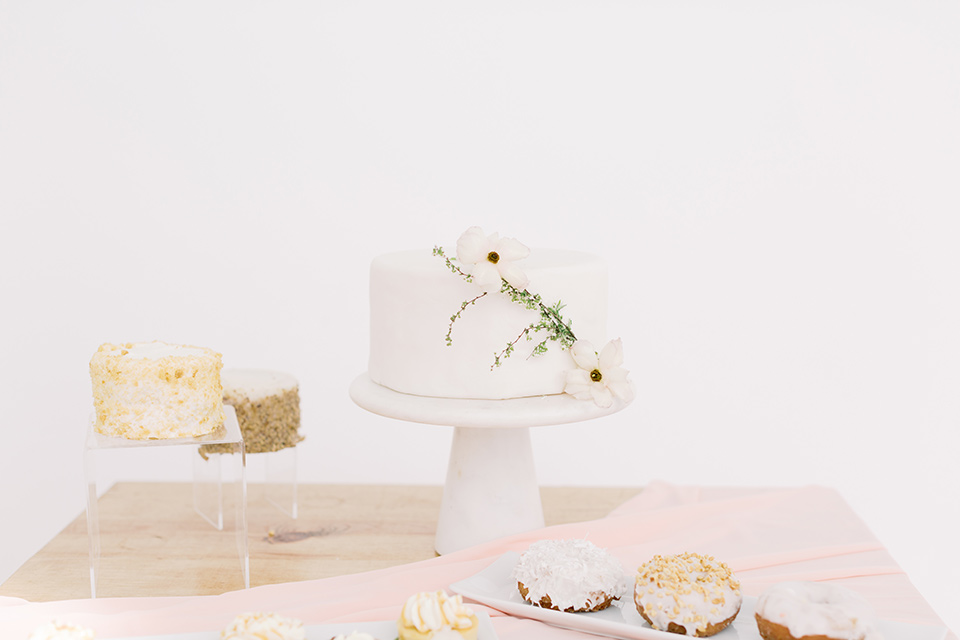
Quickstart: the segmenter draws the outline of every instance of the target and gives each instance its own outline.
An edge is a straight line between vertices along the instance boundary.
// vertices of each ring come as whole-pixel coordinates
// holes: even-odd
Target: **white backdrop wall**
[[[5,578],[82,510],[80,449],[91,404],[87,362],[101,342],[161,339],[212,347],[224,353],[225,366],[287,370],[300,379],[305,440],[299,451],[302,482],[442,483],[451,431],[379,418],[353,406],[346,391],[367,361],[367,267],[372,256],[395,249],[450,245],[475,223],[537,247],[577,248],[604,255],[611,266],[610,334],[621,336],[640,397],[626,412],[594,422],[534,430],[538,478],[545,485],[642,485],[657,479],[686,484],[777,486],[816,483],[836,487],[887,545],[941,615],[959,629],[957,561],[960,418],[960,220],[960,8],[947,2],[393,2],[0,2],[0,315],[5,446],[0,450],[3,526],[0,579]],[[124,478],[189,479],[189,469],[147,468],[121,474]]]

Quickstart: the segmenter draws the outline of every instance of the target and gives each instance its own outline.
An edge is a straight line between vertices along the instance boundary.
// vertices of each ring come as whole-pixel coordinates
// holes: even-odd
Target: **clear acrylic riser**
[[[216,555],[225,559],[224,574],[217,578],[236,588],[250,588],[246,507],[247,497],[246,459],[243,440],[233,407],[224,406],[225,418],[223,428],[202,437],[161,440],[132,440],[101,435],[93,430],[93,419],[89,424],[84,453],[90,564],[91,597],[116,595],[122,591],[122,585],[110,582],[116,567],[138,561],[133,554],[123,554],[130,549],[145,546],[158,556],[171,562],[158,563],[163,567],[170,567],[171,575],[155,577],[174,588],[177,584],[189,585],[196,578],[178,573],[178,550],[151,533],[151,525],[164,516],[150,503],[141,504],[135,513],[101,515],[100,503],[109,481],[133,469],[181,469],[193,466],[193,510],[215,530],[207,537],[217,550]],[[272,484],[267,496],[288,515],[296,514],[296,467],[294,453],[269,461],[268,480],[273,473],[278,481]],[[100,541],[108,536],[113,542],[111,548],[105,550]],[[213,444],[217,453],[200,452]],[[235,562],[226,560],[235,555]]]

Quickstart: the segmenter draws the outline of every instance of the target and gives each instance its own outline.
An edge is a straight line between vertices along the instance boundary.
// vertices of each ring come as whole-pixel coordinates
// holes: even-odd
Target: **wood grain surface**
[[[298,497],[299,516],[295,521],[266,499],[263,485],[251,484],[248,490],[247,520],[251,586],[306,580],[368,571],[426,559],[435,556],[433,545],[442,492],[441,486],[353,485],[300,485]],[[193,510],[192,483],[116,483],[99,501],[102,546],[98,597],[218,594],[243,587],[235,527],[227,526],[220,532]],[[89,547],[85,513],[80,515],[0,586],[0,594],[36,601],[46,601],[89,597]],[[547,526],[599,518],[639,492],[640,488],[544,488],[540,488]]]

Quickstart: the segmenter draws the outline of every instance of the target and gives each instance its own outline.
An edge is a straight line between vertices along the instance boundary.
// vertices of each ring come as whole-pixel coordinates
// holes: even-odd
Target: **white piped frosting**
[[[93,630],[75,625],[53,621],[40,627],[33,631],[27,640],[94,640],[95,636]]]
[[[667,630],[671,622],[683,627],[686,635],[693,636],[705,631],[710,624],[715,625],[732,618],[738,613],[742,602],[739,580],[735,578],[727,565],[711,557],[691,553],[669,556],[656,556],[639,568],[635,586],[634,597],[637,609],[648,618],[653,627],[663,631]]]
[[[620,562],[606,551],[583,539],[567,540],[543,540],[533,543],[521,556],[513,571],[513,578],[528,590],[526,599],[536,605],[545,597],[549,597],[551,604],[560,610],[589,610],[611,597],[619,598],[627,588],[625,573]]]
[[[238,615],[220,634],[221,640],[305,640],[305,631],[301,621],[292,618],[288,618],[272,613],[253,612]]]
[[[398,625],[413,628],[422,633],[435,632],[447,629],[460,630],[469,629],[477,624],[477,619],[472,610],[464,605],[460,595],[448,596],[443,590],[433,592],[421,592],[411,595],[404,604]]]
[[[801,582],[785,582],[770,587],[759,596],[755,611],[756,615],[770,622],[786,627],[794,637],[821,635],[838,640],[882,640],[882,635],[876,630],[876,619],[873,609],[858,594],[841,586],[827,583]]]
[[[340,634],[330,639],[332,640],[376,640],[378,639],[369,634],[357,631],[354,631],[348,634]]]

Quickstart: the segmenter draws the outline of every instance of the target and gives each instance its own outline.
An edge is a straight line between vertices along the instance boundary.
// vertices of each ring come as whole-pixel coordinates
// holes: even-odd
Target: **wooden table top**
[[[263,485],[250,484],[247,508],[250,584],[254,586],[329,577],[391,567],[434,557],[434,539],[443,488],[439,486],[353,485],[299,485],[298,490],[298,517],[295,521],[265,499]],[[193,511],[192,483],[118,483],[99,499],[102,555],[97,597],[130,596],[207,595],[243,588],[235,530],[218,531]],[[85,513],[79,516],[0,586],[0,595],[47,601],[90,597],[88,539]],[[600,518],[641,490],[637,488],[543,488],[540,492],[547,526]]]

